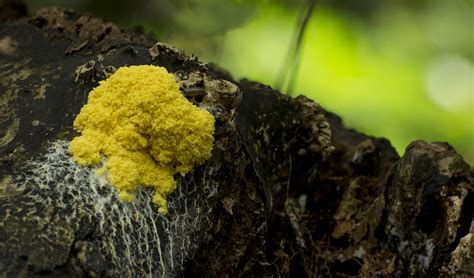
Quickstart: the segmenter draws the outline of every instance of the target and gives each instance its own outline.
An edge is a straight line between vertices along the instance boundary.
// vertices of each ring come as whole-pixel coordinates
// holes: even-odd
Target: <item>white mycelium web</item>
[[[107,270],[106,274],[114,276],[141,277],[165,277],[174,276],[180,271],[194,238],[205,223],[200,214],[207,209],[206,200],[217,194],[217,185],[206,179],[196,182],[189,178],[186,183],[183,178],[177,178],[177,189],[169,198],[169,212],[167,216],[159,215],[156,206],[151,202],[153,193],[152,189],[141,189],[136,192],[136,201],[129,203],[119,200],[115,188],[108,183],[105,177],[96,177],[95,168],[81,166],[75,162],[68,152],[68,142],[58,141],[51,144],[43,158],[30,161],[27,166],[27,171],[18,179],[26,194],[35,202],[41,202],[47,209],[51,208],[61,217],[70,231],[77,234],[77,230],[91,230],[84,238],[71,237],[72,244],[78,241],[90,241],[110,265]],[[85,223],[95,227],[80,227]],[[52,223],[46,224],[51,229],[55,229]]]

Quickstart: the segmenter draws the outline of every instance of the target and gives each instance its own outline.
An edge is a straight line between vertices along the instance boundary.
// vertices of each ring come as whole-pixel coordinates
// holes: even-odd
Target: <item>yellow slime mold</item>
[[[69,149],[75,160],[82,165],[97,165],[104,161],[103,167],[97,171],[99,175],[107,173],[109,181],[118,190],[120,198],[125,201],[134,201],[134,192],[138,186],[152,187],[156,191],[152,201],[159,206],[159,213],[164,214],[168,213],[166,197],[176,189],[176,183],[172,175],[179,173],[183,175],[192,170],[195,165],[201,164],[210,157],[213,145],[214,119],[210,113],[193,105],[180,92],[174,76],[161,67],[143,65],[139,66],[122,67],[106,80],[101,82],[89,95],[88,102],[81,110],[74,122],[74,127],[81,135],[73,139]]]

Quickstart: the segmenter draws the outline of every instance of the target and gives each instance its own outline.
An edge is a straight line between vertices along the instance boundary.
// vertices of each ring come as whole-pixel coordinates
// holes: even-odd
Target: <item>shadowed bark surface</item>
[[[3,5],[0,14],[0,273],[4,276],[144,276],[183,277],[285,276],[296,277],[361,276],[469,277],[474,275],[473,242],[473,170],[449,144],[415,141],[408,146],[404,156],[400,157],[386,139],[369,136],[345,127],[338,116],[325,110],[318,104],[302,96],[291,98],[262,84],[246,80],[236,81],[225,71],[160,42],[139,30],[125,31],[92,15],[52,8],[27,18],[21,5]],[[140,64],[158,65],[175,74],[185,96],[195,104],[209,110],[216,119],[215,145],[212,158],[189,175],[177,178],[178,188],[169,198],[169,214],[161,217],[150,201],[151,191],[139,190],[135,203],[125,203],[117,199],[115,190],[94,174],[94,169],[76,165],[67,152],[68,143],[75,135],[72,124],[92,89],[119,67]]]

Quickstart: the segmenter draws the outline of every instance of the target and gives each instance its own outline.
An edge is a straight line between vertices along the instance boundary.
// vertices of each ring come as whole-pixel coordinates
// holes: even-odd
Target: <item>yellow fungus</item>
[[[192,170],[195,165],[201,164],[210,157],[213,145],[214,119],[210,113],[193,105],[180,92],[174,76],[168,73],[165,68],[147,65],[122,67],[91,91],[87,103],[81,110],[74,122],[74,128],[82,134],[72,140],[69,150],[77,162],[83,165],[97,165],[103,162],[104,166],[97,171],[97,177],[107,173],[108,180],[119,191],[119,198],[129,202],[134,200],[134,192],[138,186],[152,187],[156,191],[152,201],[158,205],[160,214],[168,213],[166,197],[175,190],[176,184],[173,175],[177,173],[183,175]]]

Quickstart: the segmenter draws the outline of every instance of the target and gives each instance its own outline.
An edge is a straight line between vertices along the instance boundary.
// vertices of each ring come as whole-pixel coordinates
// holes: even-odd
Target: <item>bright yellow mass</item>
[[[159,213],[164,214],[168,213],[166,197],[176,189],[176,183],[172,175],[179,173],[183,175],[192,170],[194,166],[204,163],[211,155],[214,138],[214,119],[209,112],[194,105],[185,98],[180,92],[174,76],[162,67],[147,65],[120,68],[106,80],[101,82],[89,95],[88,102],[81,110],[74,122],[74,127],[81,135],[73,139],[70,145],[70,151],[76,161],[83,165],[103,165],[98,173],[106,173],[109,181],[117,189],[122,200],[134,201],[134,192],[138,186],[151,187],[156,191],[152,201],[159,206]]]

